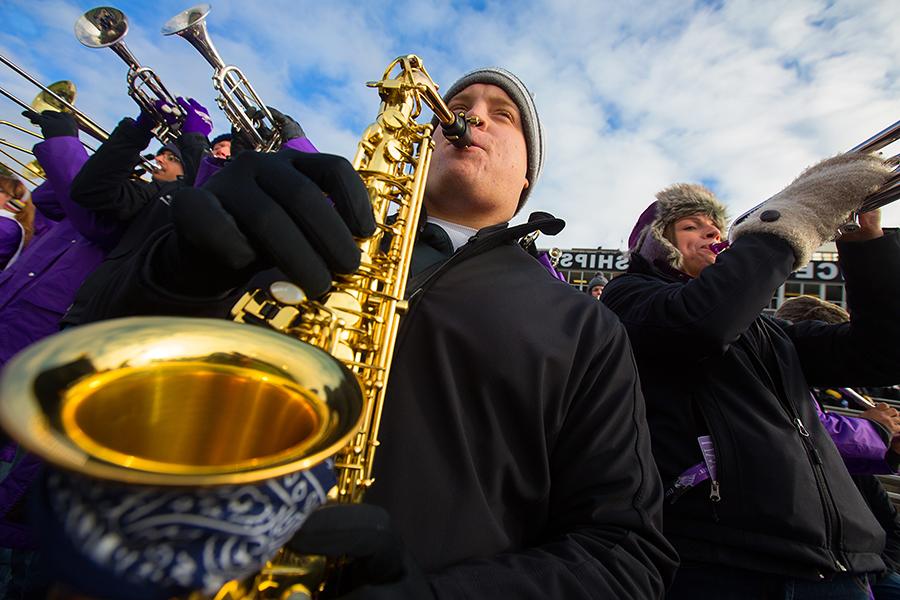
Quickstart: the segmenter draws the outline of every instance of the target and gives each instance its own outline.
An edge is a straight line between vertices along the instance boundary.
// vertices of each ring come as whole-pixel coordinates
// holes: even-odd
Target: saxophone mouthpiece
[[[465,148],[471,146],[472,142],[471,135],[468,125],[471,124],[478,125],[482,121],[477,116],[467,117],[461,112],[456,115],[454,122],[449,125],[441,123],[441,126],[444,137],[453,145],[458,148]]]

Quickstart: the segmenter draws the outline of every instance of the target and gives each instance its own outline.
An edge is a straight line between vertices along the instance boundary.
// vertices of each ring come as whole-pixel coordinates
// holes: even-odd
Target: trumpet
[[[174,142],[178,135],[185,115],[173,95],[168,91],[154,71],[148,67],[140,65],[123,41],[128,31],[128,21],[123,12],[113,7],[97,7],[86,12],[75,22],[75,34],[80,43],[91,48],[110,48],[129,65],[129,70],[127,75],[128,93],[140,107],[143,112],[151,116],[156,124],[153,132],[156,138],[164,144]],[[166,105],[171,112],[166,113],[158,105]]]
[[[900,198],[900,155],[895,155],[885,161],[895,168],[890,178],[878,191],[866,198],[862,206],[852,214],[848,222],[839,228],[839,233],[848,233],[859,229],[858,214],[875,210]],[[848,152],[868,153],[877,152],[900,138],[900,120],[865,141],[852,148]]]
[[[211,9],[210,4],[200,4],[184,11],[171,18],[162,28],[162,35],[177,35],[185,39],[198,50],[214,69],[213,78],[214,87],[219,93],[217,103],[237,132],[248,139],[255,150],[266,152],[279,150],[282,141],[279,127],[268,108],[258,95],[240,69],[233,65],[226,65],[213,44],[206,27],[205,20]]]
[[[858,220],[859,214],[872,211],[891,203],[900,198],[900,158],[900,154],[887,158],[885,163],[894,167],[893,173],[881,187],[865,199],[862,205],[851,213],[847,221],[838,227],[837,236],[856,231],[860,228]],[[847,151],[849,153],[872,153],[880,150],[900,139],[900,120]],[[733,221],[729,229],[729,238],[731,231],[764,204],[764,202],[755,206],[742,214]]]

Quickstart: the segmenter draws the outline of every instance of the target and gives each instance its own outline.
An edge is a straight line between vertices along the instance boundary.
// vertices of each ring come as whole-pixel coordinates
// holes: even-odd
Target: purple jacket
[[[895,472],[886,460],[887,446],[877,424],[865,418],[847,416],[829,412],[823,412],[817,401],[813,400],[819,419],[835,444],[850,474],[855,475],[878,474],[889,474]]]
[[[84,148],[75,137],[54,137],[36,145],[34,151],[47,173],[47,181],[32,194],[32,199],[43,214],[52,215],[58,211],[66,216],[30,244],[10,268],[0,272],[0,341],[0,366],[29,344],[57,331],[59,321],[85,277],[99,264],[108,248],[108,244],[115,241],[118,229],[115,223],[102,220],[72,202],[68,193],[70,183],[88,157]]]
[[[75,137],[53,137],[35,146],[35,154],[47,173],[47,181],[33,192],[32,199],[40,212],[51,219],[55,217],[61,219],[31,243],[12,266],[0,273],[0,366],[20,350],[34,342],[57,331],[59,321],[83,280],[102,260],[110,243],[115,241],[118,229],[115,223],[103,221],[72,202],[68,192],[72,181],[87,158],[84,148]],[[15,444],[10,443],[0,448],[0,461],[9,462],[17,461],[0,485],[0,546],[15,548],[34,548],[35,544],[26,525],[5,520],[6,513],[21,499],[37,472],[41,462],[33,455],[17,453]]]
[[[18,255],[22,242],[23,230],[20,224],[9,214],[0,214],[0,270],[5,269],[12,259]]]

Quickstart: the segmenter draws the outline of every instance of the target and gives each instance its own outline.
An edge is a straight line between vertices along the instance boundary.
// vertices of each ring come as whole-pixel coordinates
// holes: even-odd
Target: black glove
[[[282,113],[278,110],[272,107],[267,107],[280,131],[282,144],[287,141],[292,139],[307,137],[301,126],[291,117]],[[249,136],[232,127],[232,146],[231,155],[235,156],[241,152],[253,148],[254,144]],[[261,126],[258,131],[265,140],[272,136],[272,132],[270,128],[266,126]],[[248,116],[253,120],[258,118],[260,111],[251,108],[248,112]]]
[[[183,188],[175,193],[172,204],[174,229],[154,252],[150,259],[154,282],[175,293],[206,297],[218,295],[246,282],[252,273],[276,265],[311,298],[319,297],[331,287],[332,273],[350,273],[358,268],[361,254],[353,236],[366,237],[374,234],[375,224],[368,194],[360,178],[347,160],[337,156],[284,150],[273,154],[246,152],[234,159],[200,188]]]
[[[435,596],[421,569],[412,558],[400,539],[392,530],[387,512],[380,507],[364,504],[325,505],[313,512],[287,546],[293,551],[304,555],[323,555],[335,558],[350,558],[349,563],[341,567],[335,590],[329,591],[329,597],[340,600],[433,600]]]
[[[54,137],[77,137],[79,132],[77,122],[72,114],[49,110],[44,110],[39,114],[32,110],[25,110],[21,114],[29,119],[32,123],[40,127],[43,137],[47,139]]]

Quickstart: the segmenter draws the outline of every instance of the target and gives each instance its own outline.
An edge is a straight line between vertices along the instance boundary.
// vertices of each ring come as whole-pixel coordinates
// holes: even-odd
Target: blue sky
[[[397,54],[418,53],[435,80],[446,86],[468,69],[497,64],[518,73],[533,91],[547,139],[546,166],[525,210],[546,210],[569,221],[567,228],[550,243],[562,247],[621,247],[638,215],[660,189],[678,181],[702,182],[713,188],[735,216],[781,189],[808,165],[851,147],[900,118],[900,90],[896,25],[900,20],[900,2],[887,0],[825,1],[581,1],[577,0],[440,2],[435,0],[382,2],[304,1],[241,2],[217,0],[207,22],[223,60],[242,68],[265,102],[297,118],[320,150],[352,157],[359,134],[377,111],[377,98],[364,82],[377,78]],[[112,51],[82,47],[71,32],[75,19],[94,2],[54,0],[0,0],[4,29],[0,36],[0,51],[45,82],[69,78],[79,85],[78,105],[110,130],[121,116],[135,116],[137,107],[125,94],[126,65]],[[140,62],[155,69],[172,93],[196,98],[210,108],[218,132],[228,129],[224,117],[215,107],[210,67],[185,40],[158,34],[167,19],[190,5],[183,1],[114,3],[130,17],[126,43]],[[0,84],[30,99],[34,90],[0,66]],[[13,105],[0,98],[0,117],[11,120],[19,114]],[[900,207],[888,207],[884,224],[900,226]]]

